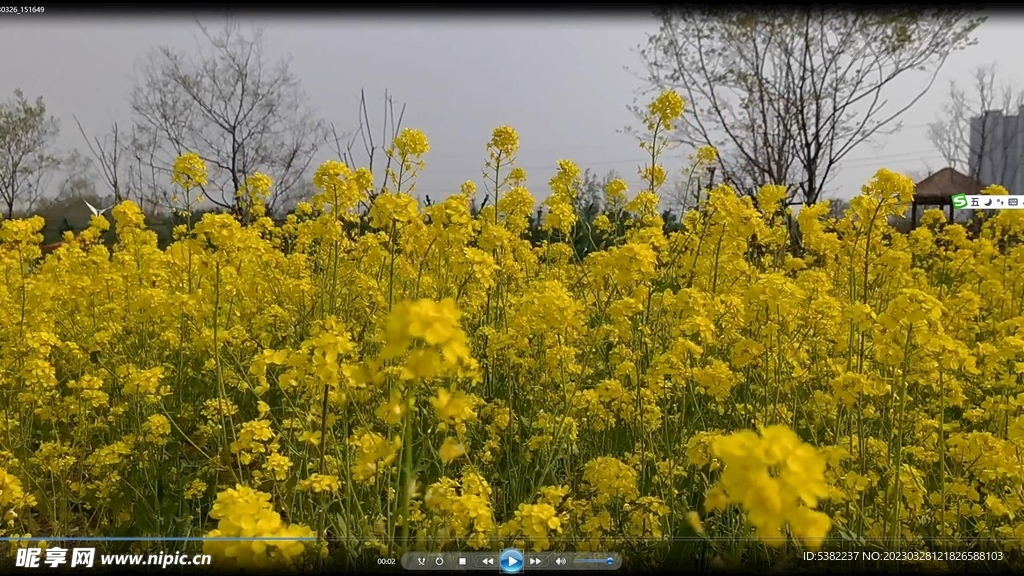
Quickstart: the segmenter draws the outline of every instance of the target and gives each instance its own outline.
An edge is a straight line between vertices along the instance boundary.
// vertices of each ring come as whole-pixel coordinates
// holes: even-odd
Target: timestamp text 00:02
[[[0,6],[0,15],[29,14],[33,14],[44,13],[46,7],[40,6]]]
[[[394,558],[378,558],[377,561],[378,561],[378,565],[395,565],[396,563],[396,559]]]

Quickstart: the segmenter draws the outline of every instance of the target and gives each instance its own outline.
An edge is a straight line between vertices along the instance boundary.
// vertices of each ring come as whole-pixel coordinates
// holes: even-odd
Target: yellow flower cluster
[[[351,470],[351,475],[354,481],[368,483],[374,481],[382,470],[387,470],[395,460],[401,447],[401,438],[396,438],[391,441],[379,434],[371,432],[365,432],[351,439],[349,443],[356,451],[356,458]]]
[[[321,474],[314,474],[299,483],[299,489],[316,493],[335,493],[339,491],[341,487],[340,481],[336,476]]]
[[[438,531],[444,534],[446,540],[465,541],[469,547],[479,550],[490,546],[489,538],[496,526],[491,505],[493,493],[491,487],[485,479],[475,472],[466,471],[458,482],[447,477],[428,487],[424,499],[426,508],[430,515],[430,522],[438,527]]]
[[[395,139],[391,175],[328,160],[314,174],[315,193],[277,225],[258,214],[274,175],[253,174],[245,183],[241,215],[206,215],[162,247],[133,201],[113,207],[116,243],[100,245],[97,226],[43,257],[40,218],[0,222],[0,464],[0,507],[10,539],[45,530],[92,536],[244,535],[278,540],[204,542],[220,565],[319,568],[340,557],[357,564],[417,548],[620,551],[629,565],[658,561],[667,540],[700,536],[708,557],[736,563],[777,564],[806,548],[932,551],[956,547],[999,552],[1007,568],[1024,568],[1024,243],[1024,212],[1000,211],[972,230],[929,211],[914,231],[900,235],[888,224],[914,197],[911,179],[881,169],[840,218],[824,202],[789,213],[787,187],[763,185],[752,198],[722,184],[703,190],[675,233],[662,226],[659,191],[669,176],[660,160],[686,107],[677,94],[665,93],[650,106],[642,189],[632,194],[622,179],[607,183],[603,213],[591,222],[575,211],[581,170],[565,159],[551,182],[547,235],[534,228],[537,205],[517,160],[519,134],[500,126],[482,146],[489,156],[480,185],[491,198],[478,211],[478,185],[468,181],[446,199],[421,207],[410,192],[429,146],[422,132],[406,130]],[[186,198],[208,178],[200,157],[184,154],[173,170]],[[303,525],[322,537],[319,554],[302,554]],[[716,158],[709,147],[695,151],[695,171]]]
[[[30,494],[26,494],[19,479],[12,475],[2,468],[0,468],[0,508],[3,512],[3,517],[7,527],[13,526],[14,522],[18,517],[18,512],[24,509],[29,509],[37,504],[35,498]],[[5,530],[0,530],[0,533],[6,534]]]
[[[406,352],[416,343],[422,343],[427,347],[417,347],[411,352],[406,364],[408,378],[432,379],[448,371],[457,371],[474,366],[469,351],[466,336],[459,325],[460,314],[453,300],[449,299],[439,302],[423,299],[416,301],[404,301],[395,307],[388,319],[383,336],[385,346],[382,355],[386,358],[398,357]]]
[[[204,553],[222,560],[229,560],[244,569],[265,569],[277,567],[290,568],[306,549],[304,541],[315,537],[315,533],[305,525],[286,525],[270,503],[271,495],[239,485],[219,493],[209,515],[218,521],[217,528],[206,534],[206,538],[224,538],[224,540],[209,540],[204,543]],[[246,538],[251,540],[230,541],[230,538]],[[257,540],[253,538],[268,538],[268,540]]]
[[[417,158],[425,154],[431,150],[425,134],[418,130],[409,128],[404,128],[395,139],[394,144],[395,149],[402,158]]]
[[[567,234],[571,231],[577,220],[574,203],[579,194],[579,190],[582,183],[580,169],[571,160],[559,160],[557,173],[552,178],[549,185],[552,193],[544,203],[549,209],[544,224],[545,228]]]
[[[162,414],[153,414],[142,424],[142,429],[145,441],[158,445],[162,445],[167,443],[167,438],[171,433],[171,426],[170,422],[166,416]]]
[[[311,207],[323,208],[326,204],[332,206],[336,214],[344,212],[355,207],[364,196],[366,192],[372,185],[372,174],[367,175],[367,171],[353,172],[346,164],[334,160],[330,160],[321,165],[314,174],[313,183],[319,193],[312,198],[313,203]]]
[[[266,203],[270,196],[273,183],[272,179],[259,171],[247,177],[243,185],[238,191],[237,195],[239,200],[243,201],[246,209],[253,215],[260,218],[266,214]]]
[[[583,477],[590,485],[596,494],[595,503],[602,505],[614,500],[629,502],[637,497],[637,476],[634,469],[621,461],[610,457],[603,457],[590,461],[585,467]]]
[[[497,128],[493,131],[492,138],[488,145],[488,149],[492,151],[492,155],[500,155],[507,160],[511,160],[516,154],[519,148],[519,137],[516,131],[512,127],[505,125]]]
[[[811,548],[819,549],[830,531],[830,519],[825,513],[814,510],[820,499],[828,496],[830,492],[825,480],[826,462],[814,447],[803,443],[792,430],[781,426],[771,426],[764,429],[760,435],[750,431],[743,431],[717,439],[712,448],[714,455],[723,462],[724,468],[719,483],[707,496],[707,506],[717,510],[728,504],[741,504],[760,538],[769,544],[780,546],[786,543],[782,528],[787,525],[793,534]]]
[[[695,155],[696,160],[701,163],[708,164],[714,163],[718,158],[718,154],[717,149],[712,146],[701,146],[696,150]]]
[[[418,206],[416,199],[406,194],[398,193],[390,193],[379,196],[372,206],[370,213],[370,225],[378,229],[386,229],[394,226],[409,224],[420,217]]]
[[[172,180],[181,187],[187,189],[206,186],[207,182],[207,171],[205,163],[196,153],[187,153],[180,156],[175,162],[172,171]]]
[[[684,101],[680,95],[674,91],[665,91],[649,104],[648,108],[647,121],[649,130],[653,131],[659,128],[666,130],[671,130],[678,119],[682,116],[684,108]]]

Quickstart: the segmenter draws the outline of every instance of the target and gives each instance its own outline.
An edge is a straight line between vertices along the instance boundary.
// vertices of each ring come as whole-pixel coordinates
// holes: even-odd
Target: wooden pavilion
[[[956,218],[952,202],[952,197],[958,194],[977,195],[984,187],[980,182],[948,166],[928,176],[916,184],[915,195],[907,217],[894,219],[893,226],[903,232],[908,232],[917,227],[919,219],[925,208],[945,207],[947,211],[947,220],[952,223],[956,220],[964,221],[964,218]]]
[[[980,182],[948,166],[934,173],[917,183],[911,214],[911,229],[916,228],[918,217],[918,207],[947,207],[947,217],[950,222],[954,222],[954,211],[952,201],[952,197],[958,194],[978,195],[984,187]]]

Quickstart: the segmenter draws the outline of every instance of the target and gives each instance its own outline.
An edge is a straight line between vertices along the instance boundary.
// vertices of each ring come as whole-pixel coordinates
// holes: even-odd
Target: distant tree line
[[[170,230],[177,205],[168,173],[176,157],[187,150],[199,154],[209,167],[209,184],[203,192],[209,208],[245,217],[249,206],[240,196],[246,178],[258,171],[274,176],[274,186],[267,201],[269,212],[281,218],[312,193],[310,171],[315,158],[325,147],[350,165],[369,166],[381,180],[362,208],[367,208],[383,189],[383,174],[390,161],[386,151],[401,129],[405,111],[386,93],[382,123],[372,122],[364,94],[359,101],[357,129],[347,133],[321,118],[312,108],[287,60],[274,60],[267,56],[261,30],[245,31],[231,20],[217,33],[202,27],[197,46],[190,53],[161,45],[146,55],[130,97],[132,114],[129,123],[114,123],[97,137],[75,119],[87,150],[62,153],[55,148],[61,126],[49,113],[41,97],[31,101],[19,90],[0,106],[0,214],[7,218],[29,213],[58,214],[61,205],[83,197],[102,205],[129,199],[140,205],[153,227]],[[655,14],[661,27],[640,54],[650,89],[681,89],[691,109],[674,140],[694,147],[712,145],[718,148],[717,179],[748,195],[761,183],[788,184],[794,203],[817,203],[840,161],[857,145],[898,126],[898,119],[928,88],[886,110],[884,93],[897,76],[923,69],[933,79],[950,53],[973,44],[973,33],[982,20],[969,8],[952,8],[932,11],[902,10],[884,14],[808,10],[680,11],[666,7]],[[578,202],[579,223],[570,240],[581,254],[599,246],[592,223],[602,215],[625,227],[601,202],[602,180],[588,171]],[[668,230],[679,228],[679,213],[693,205],[692,198],[670,203],[663,216]],[[546,236],[538,213],[530,234],[538,241]]]

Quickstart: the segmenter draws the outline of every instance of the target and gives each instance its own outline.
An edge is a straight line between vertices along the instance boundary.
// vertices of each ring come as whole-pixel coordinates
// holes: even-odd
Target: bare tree
[[[58,188],[57,200],[64,200],[79,198],[87,198],[92,199],[97,197],[96,185],[93,177],[94,171],[94,162],[91,158],[82,154],[79,150],[74,149],[61,161],[62,173],[63,177]]]
[[[166,143],[153,135],[142,132],[133,126],[130,140],[126,146],[128,154],[127,163],[127,188],[134,193],[142,202],[140,206],[147,214],[166,213],[171,206],[168,201],[174,193],[171,183],[172,166],[161,162],[161,152]]]
[[[336,156],[353,169],[365,166],[373,172],[375,161],[378,157],[378,153],[382,153],[382,161],[386,162],[381,175],[380,185],[364,200],[362,208],[365,213],[378,196],[383,193],[386,183],[386,175],[392,164],[393,160],[386,152],[401,130],[407,104],[402,104],[396,116],[396,102],[389,92],[385,91],[383,99],[383,116],[380,128],[379,140],[374,138],[374,132],[367,105],[365,91],[361,89],[358,112],[358,128],[347,135],[341,135],[334,124],[330,124],[328,142]],[[360,155],[357,145],[362,147]]]
[[[130,149],[130,141],[126,143],[117,123],[113,123],[110,132],[101,139],[97,137],[89,138],[80,122],[75,118],[79,131],[86,143],[93,158],[98,166],[101,177],[113,195],[114,203],[118,204],[131,196],[131,190],[124,187],[128,184],[124,172],[128,167],[126,165],[126,157]]]
[[[679,214],[684,214],[688,211],[697,207],[706,197],[705,192],[714,185],[718,165],[710,165],[706,169],[702,167],[696,168],[690,167],[678,173],[670,188],[667,188],[663,195],[662,202],[665,208]],[[753,190],[741,189],[745,193],[749,193]]]
[[[210,168],[206,197],[217,206],[238,213],[244,205],[237,198],[247,176],[261,170],[272,177],[275,184],[267,203],[271,212],[305,190],[302,185],[323,137],[323,123],[315,117],[287,61],[269,62],[265,52],[262,28],[243,34],[236,22],[230,21],[216,36],[199,24],[202,34],[195,58],[161,46],[149,55],[132,96],[132,105],[135,116],[134,154],[140,178],[147,171],[155,179],[183,152],[193,152],[201,156]]]
[[[114,122],[107,133],[102,138],[94,136],[90,138],[80,121],[75,117],[76,124],[90,152],[91,160],[88,164],[90,169],[98,169],[99,177],[110,191],[113,203],[118,204],[126,200],[133,200],[146,214],[154,215],[167,208],[166,198],[171,194],[168,184],[171,166],[160,164],[158,157],[160,142],[150,134],[142,137],[133,126],[131,133],[125,133],[118,122]]]
[[[639,52],[646,67],[646,81],[652,89],[677,88],[691,106],[676,136],[680,142],[696,147],[710,144],[720,149],[720,179],[751,191],[763,183],[789,185],[792,197],[806,203],[816,203],[841,160],[851,151],[874,136],[899,128],[897,119],[926,93],[949,53],[972,44],[971,34],[981,21],[965,9],[946,9],[925,13],[916,8],[887,11],[775,10],[720,11],[664,8],[655,13],[663,25]],[[926,71],[929,82],[893,107],[882,95],[893,81],[911,71]]]
[[[836,219],[842,219],[844,216],[846,211],[850,206],[850,199],[834,197],[832,198],[828,198],[829,202],[829,216]]]
[[[1008,85],[999,86],[996,82],[997,70],[995,64],[978,67],[973,74],[971,93],[951,80],[947,102],[927,129],[929,139],[938,150],[948,165],[985,184],[998,184],[1019,193],[1016,180],[1021,176],[1017,141],[1024,128],[1019,122],[997,122],[998,115],[1016,116],[1024,105],[1024,90]]]
[[[597,172],[587,167],[581,176],[581,183],[579,192],[573,199],[574,210],[582,222],[590,223],[600,215],[614,208],[606,205],[605,191],[611,181],[620,178],[618,172],[613,169],[606,171],[603,177],[598,177]]]
[[[59,133],[59,121],[46,114],[46,107],[41,96],[33,104],[28,101],[20,89],[15,89],[13,98],[0,105],[0,200],[3,204],[4,214],[8,219],[13,218],[16,206],[30,211],[46,192],[46,186],[61,162],[52,150]]]

